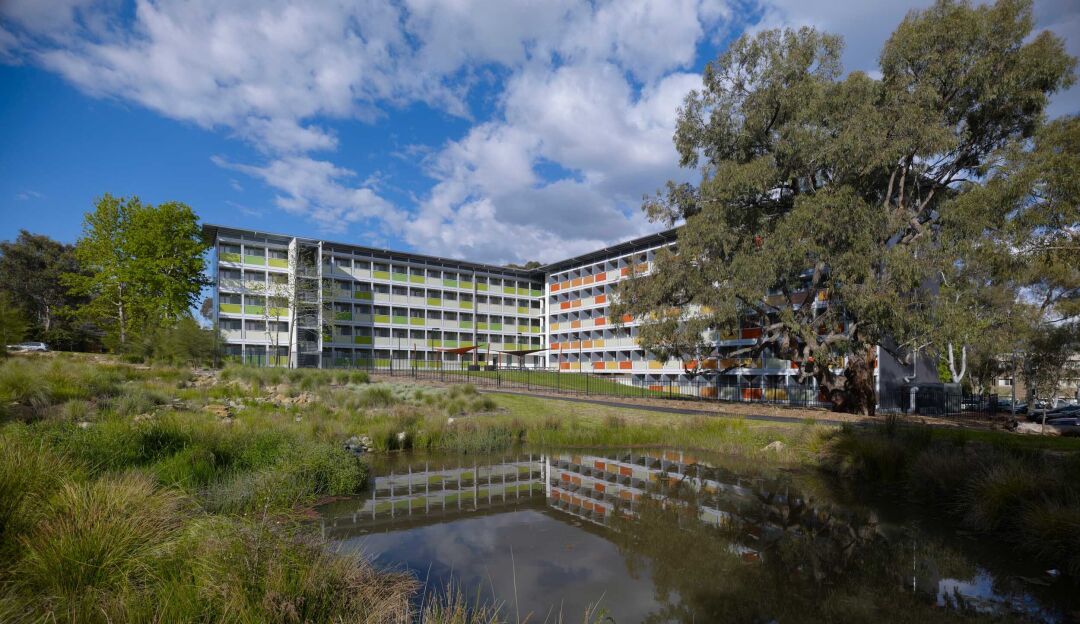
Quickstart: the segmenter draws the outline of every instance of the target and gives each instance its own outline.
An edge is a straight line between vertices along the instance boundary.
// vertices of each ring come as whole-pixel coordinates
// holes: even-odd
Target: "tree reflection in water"
[[[938,537],[913,522],[887,523],[862,506],[839,503],[817,478],[770,472],[721,458],[706,464],[687,452],[656,450],[544,453],[486,460],[476,456],[398,458],[380,470],[368,497],[328,505],[322,512],[323,535],[344,542],[367,534],[367,544],[378,544],[387,563],[402,562],[425,574],[441,567],[452,569],[455,577],[481,579],[495,571],[490,599],[505,602],[512,597],[499,588],[499,578],[538,569],[537,588],[515,588],[530,595],[529,606],[543,612],[550,601],[616,599],[621,621],[672,622],[857,622],[994,621],[1023,616],[1042,621],[1065,621],[1059,611],[1045,610],[1017,580],[999,581],[957,547],[955,534]],[[551,539],[572,541],[576,549],[555,548]],[[515,563],[502,555],[512,546],[518,555]],[[652,600],[639,595],[652,587]]]
[[[1001,617],[1027,615],[1053,622],[1056,616],[1022,600],[999,600],[976,604],[959,594],[941,597],[942,579],[977,579],[980,570],[956,551],[904,527],[884,527],[873,512],[846,507],[801,494],[784,480],[748,479],[730,470],[679,461],[683,454],[670,452],[660,455],[626,453],[617,459],[660,472],[660,477],[640,480],[649,483],[640,497],[599,497],[613,500],[612,510],[598,516],[582,506],[565,505],[558,491],[553,498],[555,507],[608,525],[633,577],[648,569],[660,607],[643,619],[647,622],[923,622],[943,619],[1000,621]],[[554,476],[551,482],[574,488],[579,499],[597,498],[595,487]],[[554,464],[573,470],[584,465],[602,466],[594,457],[561,456]],[[613,482],[609,470],[585,470],[604,482]]]

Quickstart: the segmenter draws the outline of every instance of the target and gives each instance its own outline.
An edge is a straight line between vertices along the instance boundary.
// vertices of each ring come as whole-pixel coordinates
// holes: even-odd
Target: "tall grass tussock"
[[[1034,450],[1002,433],[985,442],[952,432],[939,432],[928,429],[896,429],[875,428],[859,431],[846,427],[830,437],[825,447],[824,467],[856,486],[896,494],[955,520],[965,528],[1001,538],[1048,567],[1060,569],[1080,581],[1080,456],[1075,452],[1064,454]]]

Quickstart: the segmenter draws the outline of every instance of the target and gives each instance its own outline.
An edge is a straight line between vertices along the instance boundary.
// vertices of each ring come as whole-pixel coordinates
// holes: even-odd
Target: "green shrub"
[[[88,421],[92,420],[96,415],[97,411],[93,403],[89,401],[78,399],[72,399],[62,404],[59,415],[62,420],[72,423]]]
[[[205,486],[218,478],[221,469],[217,457],[211,449],[205,446],[189,446],[170,456],[166,457],[153,465],[152,471],[159,482],[165,485],[178,487],[189,492]]]
[[[60,485],[62,480],[79,478],[80,473],[75,466],[47,446],[43,440],[37,439],[25,428],[8,427],[0,435],[0,554],[10,546],[12,541],[21,531],[34,525],[44,502]]]
[[[1073,498],[1065,502],[1049,501],[1039,501],[1029,504],[1020,516],[1020,523],[1023,528],[1021,535],[1021,545],[1034,555],[1047,561],[1054,562],[1074,578],[1080,578],[1080,501]]]
[[[959,447],[952,445],[936,445],[918,454],[910,464],[910,468],[906,480],[907,490],[913,500],[934,503],[945,501],[955,501],[946,507],[946,511],[955,513],[962,510],[962,506],[955,503],[956,493],[964,489],[971,478],[983,470],[978,458]]]
[[[160,393],[152,391],[142,387],[127,387],[121,393],[104,402],[103,409],[110,410],[119,416],[132,416],[149,412],[157,406],[165,403],[168,398]]]
[[[235,514],[262,511],[274,511],[287,510],[300,503],[304,498],[301,484],[296,483],[290,475],[278,470],[265,469],[256,471],[230,471],[224,474],[221,479],[209,485],[201,494],[200,499],[205,509],[211,512]]]
[[[157,489],[151,480],[142,475],[128,474],[83,484],[65,483],[52,498],[42,518],[24,540],[25,552],[17,567],[17,579],[26,592],[36,594],[44,603],[54,605],[55,612],[91,616],[103,599],[111,595],[119,598],[127,587],[153,582],[153,561],[177,537],[185,515],[185,501],[173,491]]]
[[[409,600],[419,585],[412,575],[380,572],[356,558],[332,554],[317,540],[270,529],[267,525],[217,516],[192,522],[185,531],[172,559],[174,564],[165,569],[154,610],[154,621],[321,622],[408,622]]]
[[[390,387],[383,385],[374,385],[363,390],[358,397],[358,404],[362,407],[368,408],[379,407],[387,407],[396,404],[398,401]]]
[[[1045,476],[1024,461],[1013,460],[993,465],[972,478],[963,494],[963,501],[966,507],[965,520],[970,527],[985,531],[996,531],[1013,528],[1023,529],[1020,516],[1030,502],[1040,500],[1048,487]]]
[[[834,470],[844,475],[871,481],[895,481],[904,476],[909,457],[908,450],[901,439],[895,436],[887,435],[857,433],[845,428],[836,437],[826,452],[826,460]]]

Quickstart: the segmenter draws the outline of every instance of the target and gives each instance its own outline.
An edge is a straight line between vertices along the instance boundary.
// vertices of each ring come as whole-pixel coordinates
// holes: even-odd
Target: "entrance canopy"
[[[529,349],[507,350],[492,350],[496,353],[505,354],[520,357],[547,350],[546,348],[537,348],[535,349]]]
[[[469,347],[447,348],[436,348],[435,351],[445,353],[456,354],[460,355],[474,351],[478,349],[478,346],[467,346]]]

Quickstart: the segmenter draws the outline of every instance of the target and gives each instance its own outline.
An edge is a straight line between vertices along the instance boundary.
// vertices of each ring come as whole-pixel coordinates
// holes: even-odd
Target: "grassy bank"
[[[334,556],[290,519],[290,510],[321,495],[354,493],[365,481],[364,465],[345,452],[295,431],[262,428],[238,418],[223,418],[201,408],[229,390],[184,388],[191,383],[191,372],[166,368],[152,369],[54,356],[50,358],[9,358],[0,368],[0,622],[205,621],[405,621],[416,582],[411,577],[378,573],[363,561]],[[190,405],[183,397],[197,394],[205,396]]]
[[[1080,440],[1073,438],[1052,438],[1011,435],[1003,432],[942,431],[923,428],[892,430],[882,427],[860,430],[845,428],[834,434],[825,444],[821,464],[852,486],[903,499],[951,518],[967,529],[1008,543],[1046,568],[1056,568],[1080,580]]]
[[[304,510],[323,497],[356,494],[367,481],[367,464],[342,448],[345,441],[366,436],[376,453],[408,448],[455,452],[497,452],[521,443],[534,447],[671,446],[733,455],[758,468],[817,465],[823,456],[834,473],[931,501],[978,529],[1010,536],[1024,551],[1076,573],[1076,560],[1060,561],[1059,552],[1076,553],[1076,460],[1069,442],[1036,442],[1003,434],[855,432],[803,423],[790,425],[641,411],[516,395],[482,395],[469,385],[440,388],[406,384],[373,384],[359,372],[231,368],[215,374],[167,367],[134,366],[107,359],[57,355],[13,358],[0,362],[0,621],[360,621],[401,622],[416,617],[418,584],[411,577],[377,572],[362,560],[334,555],[303,525]],[[491,620],[483,608],[462,619],[461,597],[424,602],[429,622]],[[1035,446],[1058,445],[1054,456]]]
[[[377,452],[406,448],[467,452],[499,451],[516,444],[615,446],[666,444],[754,454],[772,440],[786,441],[783,459],[793,462],[812,446],[814,428],[751,427],[743,422],[642,413],[627,417],[619,409],[512,396],[486,396],[467,385],[445,389],[403,384],[371,384],[363,373],[233,368],[214,374],[60,354],[44,357],[12,357],[0,363],[0,621],[321,621],[350,620],[399,622],[415,616],[417,584],[411,577],[378,573],[361,560],[333,555],[303,527],[303,510],[323,497],[354,494],[366,484],[366,464],[342,448],[345,440],[366,435]],[[463,621],[460,596],[425,603],[429,621]],[[491,619],[482,608],[469,617]]]

